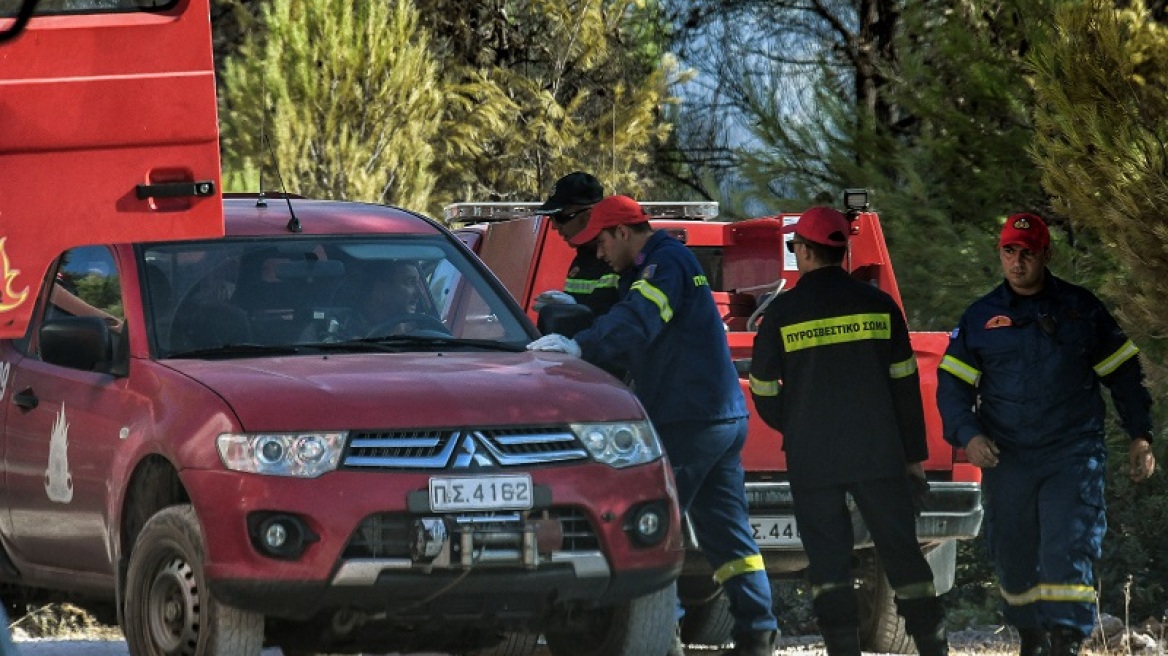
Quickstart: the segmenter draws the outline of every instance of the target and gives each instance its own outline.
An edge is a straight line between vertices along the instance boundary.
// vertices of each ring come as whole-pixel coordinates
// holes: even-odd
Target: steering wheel
[[[445,324],[439,319],[430,315],[419,313],[402,313],[376,325],[366,332],[366,338],[382,337],[393,334],[390,329],[404,324],[416,324],[418,329],[428,329],[440,332],[446,335],[451,333]]]

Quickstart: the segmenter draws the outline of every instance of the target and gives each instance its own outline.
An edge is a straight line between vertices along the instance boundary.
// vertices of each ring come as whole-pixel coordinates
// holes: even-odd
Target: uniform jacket
[[[618,285],[619,277],[607,263],[597,257],[595,246],[587,245],[576,248],[576,255],[570,265],[566,279],[564,291],[572,296],[577,302],[590,308],[595,316],[604,315],[619,299]]]
[[[1064,454],[1102,450],[1105,408],[1099,383],[1107,384],[1124,427],[1131,437],[1151,435],[1151,399],[1144,385],[1136,346],[1129,340],[1099,299],[1086,289],[1055,277],[1047,271],[1044,290],[1033,296],[1017,296],[1006,282],[970,305],[952,336],[939,371],[938,401],[948,442],[964,447],[975,434],[983,433],[1004,448],[1056,448]]]
[[[626,365],[635,392],[656,426],[683,421],[719,421],[747,416],[745,401],[729,352],[724,326],[705,276],[696,258],[682,243],[663,232],[654,231],[633,265],[621,275],[621,300],[589,328],[575,335],[585,360],[603,365]]]
[[[751,373],[751,389],[757,411],[767,424],[782,432],[790,478],[797,486],[828,485],[905,475],[905,463],[925,461],[928,453],[916,362],[902,312],[890,295],[853,278],[839,266],[828,266],[805,273],[794,288],[778,296],[766,309],[754,343]]]

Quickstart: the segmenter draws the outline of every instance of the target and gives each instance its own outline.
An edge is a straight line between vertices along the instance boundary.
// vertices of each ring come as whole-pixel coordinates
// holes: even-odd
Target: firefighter
[[[1020,631],[1022,655],[1074,656],[1093,627],[1095,616],[1094,561],[1100,557],[1104,532],[1105,408],[1099,383],[1108,386],[1126,432],[1132,438],[1129,454],[1130,475],[1136,482],[1151,476],[1156,463],[1150,449],[1152,429],[1150,396],[1145,387],[1137,349],[1094,293],[1053,276],[1047,268],[1052,256],[1049,231],[1041,217],[1026,213],[1009,216],[999,237],[999,255],[1005,281],[966,310],[952,336],[939,370],[938,402],[946,440],[966,450],[969,461],[983,469],[983,500],[986,510],[985,535],[1003,596],[1006,621]]]
[[[590,308],[596,317],[608,311],[618,300],[618,275],[602,260],[597,257],[595,246],[591,244],[584,244],[576,247],[576,255],[570,264],[563,291],[549,290],[537,295],[532,308],[537,311],[544,305],[551,303],[580,303]],[[603,188],[598,179],[588,173],[576,171],[561,178],[555,183],[552,195],[536,211],[550,217],[552,227],[567,242],[582,230],[587,223],[593,206],[604,197]]]
[[[573,340],[554,333],[529,344],[531,350],[568,352],[597,364],[626,364],[635,390],[660,437],[674,471],[681,511],[687,513],[702,551],[715,570],[714,577],[727,593],[734,618],[734,655],[771,656],[777,629],[764,563],[749,525],[740,452],[746,440],[748,411],[729,352],[724,326],[705,276],[696,258],[681,242],[663,232],[653,230],[639,203],[626,196],[611,196],[595,206],[585,229],[570,240],[577,246],[595,241],[598,255],[621,274],[621,300]],[[683,654],[676,630],[671,655]]]
[[[896,596],[897,609],[922,656],[942,656],[948,653],[943,608],[934,588],[933,575],[916,538],[915,499],[926,486],[922,464],[928,454],[916,363],[903,316],[895,301],[881,290],[853,278],[842,267],[851,225],[842,213],[827,207],[813,207],[783,231],[794,234],[787,244],[802,277],[795,287],[777,297],[766,309],[754,343],[749,385],[760,418],[783,434],[797,526],[809,560],[808,574],[815,613],[829,656],[858,656],[860,652],[858,601],[852,586],[853,526],[846,499],[849,493],[864,520]]]

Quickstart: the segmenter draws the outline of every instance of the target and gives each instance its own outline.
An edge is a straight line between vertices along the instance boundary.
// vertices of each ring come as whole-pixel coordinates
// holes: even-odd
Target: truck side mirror
[[[592,311],[589,307],[579,304],[548,304],[539,311],[537,323],[537,327],[541,334],[548,334],[555,333],[571,338],[581,331],[591,326],[595,319]]]
[[[113,344],[110,329],[102,317],[84,316],[80,317],[62,317],[45,320],[39,331],[40,354],[43,361],[56,365],[86,371],[104,371],[110,366],[113,352]]]

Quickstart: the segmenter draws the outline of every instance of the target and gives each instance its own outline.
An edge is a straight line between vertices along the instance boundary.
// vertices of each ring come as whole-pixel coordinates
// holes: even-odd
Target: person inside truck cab
[[[771,656],[777,628],[766,570],[749,522],[741,454],[747,435],[747,408],[725,335],[724,325],[699,261],[685,245],[663,231],[653,231],[641,205],[627,196],[609,196],[594,206],[585,228],[569,239],[573,246],[595,243],[597,255],[621,275],[623,295],[611,309],[573,339],[551,333],[527,345],[529,350],[571,353],[599,366],[626,365],[635,393],[645,407],[667,453],[676,480],[680,510],[687,514],[701,549],[730,600],[735,647],[729,654],[741,656]],[[684,655],[678,630],[668,656]]]
[[[532,307],[537,311],[544,305],[551,303],[578,303],[589,307],[596,317],[608,311],[618,300],[618,276],[609,265],[596,256],[595,246],[591,244],[576,246],[576,255],[570,264],[563,291],[549,290],[537,295]],[[552,194],[536,211],[549,217],[553,229],[567,242],[586,227],[592,209],[604,196],[603,188],[598,179],[588,173],[576,171],[557,180]]]
[[[900,306],[886,293],[851,276],[842,266],[851,229],[846,216],[830,207],[811,207],[782,232],[793,234],[786,247],[795,256],[800,278],[794,288],[776,297],[765,310],[754,344],[749,381],[758,416],[783,435],[796,520],[809,562],[808,573],[814,610],[829,656],[860,656],[859,609],[851,571],[855,539],[848,497],[853,499],[867,527],[896,596],[897,609],[921,656],[947,656],[948,648],[943,609],[933,584],[934,576],[917,539],[913,490],[926,485],[921,463],[928,458],[925,423],[915,356]]]
[[[1143,481],[1154,473],[1152,403],[1144,383],[1138,350],[1100,300],[1092,292],[1052,275],[1047,267],[1052,257],[1049,229],[1035,214],[1021,213],[1008,217],[1000,234],[998,247],[1004,282],[966,308],[939,366],[937,398],[946,441],[965,449],[969,462],[982,468],[985,534],[1000,586],[1006,622],[1019,630],[1022,656],[1076,656],[1096,621],[1095,561],[1100,557],[1105,530],[1106,410],[1100,385],[1108,387],[1125,433],[1130,437],[1128,472],[1134,481]]]
[[[375,269],[368,275],[367,284],[362,286],[354,315],[345,328],[350,335],[361,337],[404,333],[416,326],[420,319],[417,314],[428,308],[422,307],[423,293],[423,283],[421,274],[415,262],[403,260],[393,260],[377,263]]]

